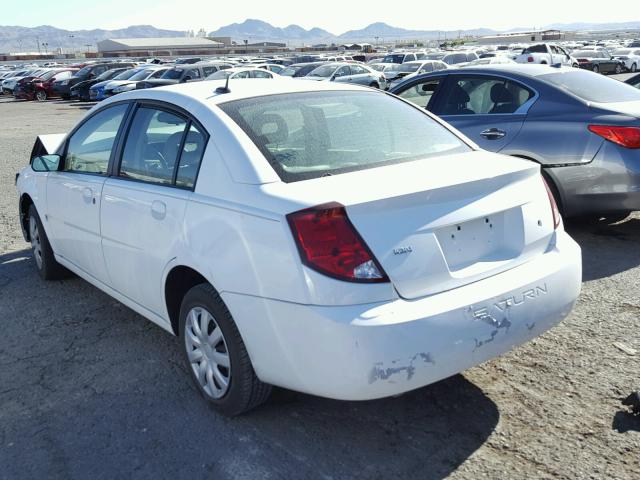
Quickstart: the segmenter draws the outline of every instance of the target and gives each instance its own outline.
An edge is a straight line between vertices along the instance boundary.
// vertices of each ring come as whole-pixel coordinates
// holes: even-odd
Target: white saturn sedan
[[[406,101],[370,88],[332,82],[262,81],[252,79],[229,83],[210,81],[124,93],[94,107],[68,135],[38,137],[30,165],[17,175],[20,217],[26,240],[30,241],[41,278],[56,279],[68,269],[178,337],[187,367],[203,396],[226,415],[240,414],[265,401],[273,385],[334,399],[359,400],[382,398],[419,388],[501,354],[554,326],[570,312],[581,287],[581,256],[579,247],[565,232],[556,206],[536,163],[486,152],[436,117]]]

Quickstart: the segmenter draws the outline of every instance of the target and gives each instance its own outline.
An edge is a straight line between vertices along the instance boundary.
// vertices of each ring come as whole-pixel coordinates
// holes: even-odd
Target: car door
[[[63,170],[49,173],[47,184],[47,214],[45,219],[52,232],[51,239],[55,253],[62,257],[92,277],[104,283],[108,283],[108,277],[101,250],[100,211],[103,198],[103,187],[108,174],[108,167],[114,152],[114,146],[119,134],[129,105],[125,102],[98,111],[85,120],[70,136],[65,145],[63,156]]]
[[[350,65],[351,77],[351,82],[364,85],[368,85],[373,82],[377,80],[368,70],[361,66],[357,65]]]
[[[113,175],[105,181],[101,214],[102,249],[112,288],[161,317],[164,310],[162,284],[162,275],[182,232],[182,222],[187,202],[191,197],[197,174],[208,136],[202,127],[185,113],[165,104],[141,102],[137,105],[129,123],[126,138],[120,150],[120,161],[114,161]]]
[[[461,131],[484,149],[496,152],[500,151],[512,141],[521,129],[529,107],[535,100],[534,91],[520,83],[504,77],[489,75],[480,75],[450,74],[443,90],[439,95],[437,103],[430,105],[429,109]]]
[[[333,75],[334,81],[339,82],[350,82],[351,80],[351,72],[349,66],[344,65],[346,66],[343,66],[339,67]]]

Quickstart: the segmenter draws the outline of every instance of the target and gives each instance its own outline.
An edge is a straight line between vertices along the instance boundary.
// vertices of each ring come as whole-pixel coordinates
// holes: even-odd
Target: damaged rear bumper
[[[412,301],[400,299],[382,303],[335,307],[303,305],[230,293],[221,294],[237,323],[257,375],[262,381],[283,387],[325,397],[346,400],[367,400],[399,394],[430,384],[497,356],[539,335],[559,322],[569,314],[580,292],[581,280],[581,255],[579,246],[563,231],[559,231],[553,248],[538,258],[501,274],[446,292]]]

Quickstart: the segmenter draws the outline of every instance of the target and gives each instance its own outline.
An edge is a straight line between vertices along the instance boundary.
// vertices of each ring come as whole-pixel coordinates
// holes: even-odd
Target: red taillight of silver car
[[[314,270],[339,280],[366,283],[376,283],[389,282],[388,278],[370,250],[349,219],[344,206],[338,203],[329,203],[288,214],[287,218],[299,251],[303,264]]]

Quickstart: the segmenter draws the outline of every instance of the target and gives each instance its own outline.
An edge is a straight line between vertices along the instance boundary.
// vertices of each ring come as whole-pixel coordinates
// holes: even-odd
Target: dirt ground
[[[369,402],[337,402],[278,389],[266,406],[237,419],[222,418],[205,405],[187,379],[174,338],[78,278],[49,283],[40,281],[18,226],[14,173],[26,163],[36,134],[65,132],[86,112],[87,105],[64,102],[16,102],[0,97],[0,268],[0,460],[0,479],[61,478],[196,478],[441,479],[636,479],[640,478],[640,419],[625,413],[620,400],[640,385],[640,214],[614,226],[568,225],[568,230],[583,248],[583,290],[573,314],[553,330],[504,356],[459,375],[401,397]],[[623,352],[615,343],[637,350],[635,355]]]

